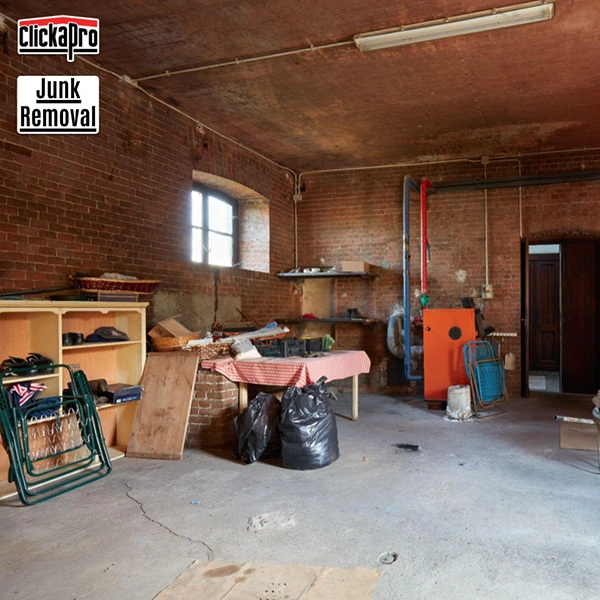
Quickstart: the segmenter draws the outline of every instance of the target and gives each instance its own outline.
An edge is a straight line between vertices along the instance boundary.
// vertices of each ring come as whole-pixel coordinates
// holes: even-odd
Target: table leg
[[[358,375],[354,375],[352,378],[352,420],[355,421],[358,419]]]
[[[247,408],[248,404],[248,390],[246,382],[239,382],[238,387],[239,411],[240,413]]]

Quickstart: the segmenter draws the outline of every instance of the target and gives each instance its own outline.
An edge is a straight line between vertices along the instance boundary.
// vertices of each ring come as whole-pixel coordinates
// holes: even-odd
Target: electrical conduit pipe
[[[404,318],[404,364],[405,378],[410,381],[418,381],[423,380],[423,376],[411,374],[411,335],[410,312],[410,237],[409,233],[410,225],[410,205],[409,200],[411,188],[420,193],[420,188],[410,176],[406,175],[404,179],[403,194],[403,296]]]

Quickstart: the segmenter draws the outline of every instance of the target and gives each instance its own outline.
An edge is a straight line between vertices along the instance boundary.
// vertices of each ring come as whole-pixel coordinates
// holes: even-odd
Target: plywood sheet
[[[143,390],[142,398],[139,402],[133,422],[127,453],[127,457],[166,459],[181,459],[182,456],[199,358],[198,353],[149,353],[142,380]]]
[[[365,600],[371,599],[379,578],[379,572],[374,569],[348,568],[321,568],[293,565],[262,565],[250,563],[245,564],[196,561],[170,585],[156,597],[156,600],[245,600],[252,598],[262,598],[272,600]]]
[[[560,424],[560,447],[563,449],[570,449],[596,451],[598,448],[598,435],[596,425],[592,424],[571,423],[562,421]]]

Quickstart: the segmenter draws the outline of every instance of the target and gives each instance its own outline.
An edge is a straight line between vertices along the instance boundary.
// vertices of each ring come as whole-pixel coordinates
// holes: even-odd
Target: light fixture
[[[417,43],[526,24],[549,20],[554,16],[554,1],[540,0],[539,1],[483,11],[428,22],[409,25],[394,29],[360,34],[354,37],[355,44],[363,52]]]

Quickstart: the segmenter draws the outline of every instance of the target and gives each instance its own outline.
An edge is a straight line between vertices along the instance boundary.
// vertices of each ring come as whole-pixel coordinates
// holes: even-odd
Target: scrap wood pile
[[[290,330],[286,327],[279,327],[275,321],[261,328],[253,323],[214,323],[213,331],[205,334],[193,332],[180,323],[176,317],[171,317],[156,324],[148,333],[154,349],[159,352],[178,351],[193,351],[198,353],[200,360],[205,360],[232,355],[235,359],[261,358],[261,356],[282,357],[309,355],[330,350],[335,340],[328,335],[318,338],[299,339],[287,336]]]

